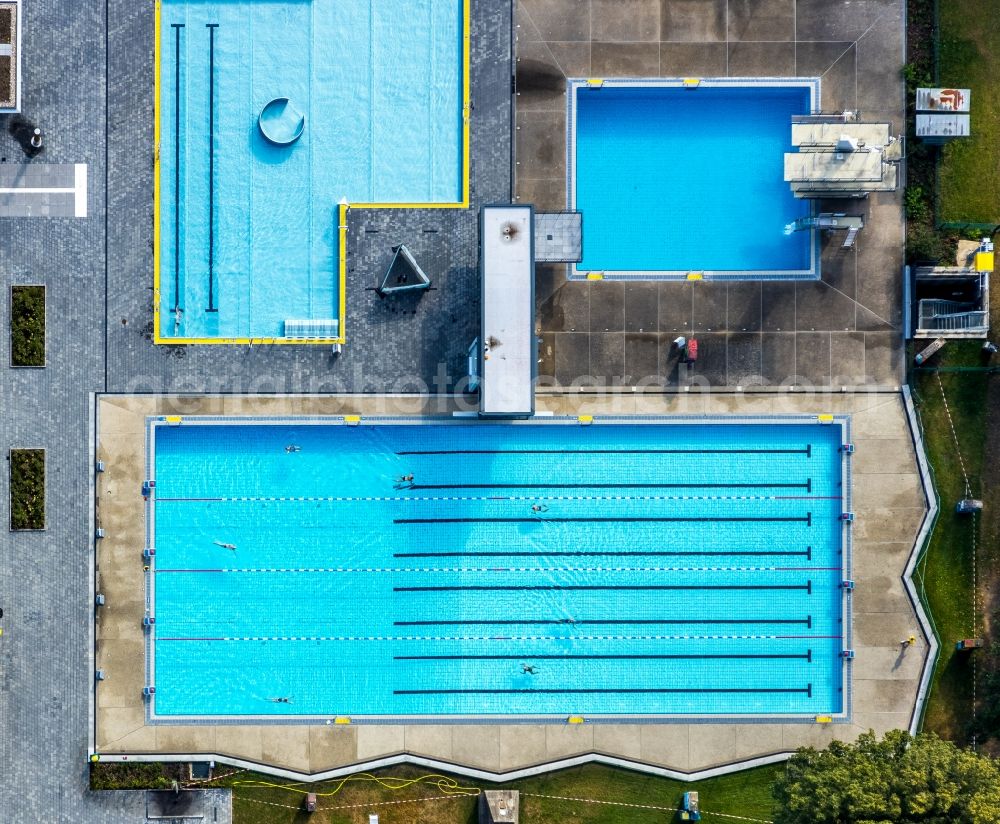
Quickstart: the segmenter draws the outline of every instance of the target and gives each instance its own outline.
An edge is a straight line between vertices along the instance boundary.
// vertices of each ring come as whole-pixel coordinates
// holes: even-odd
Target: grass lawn
[[[734,821],[726,815],[770,822],[776,808],[769,788],[784,766],[764,767],[691,784],[598,765],[588,765],[511,783],[496,785],[455,776],[453,786],[470,790],[509,787],[521,791],[521,823],[526,824],[657,824],[674,820],[673,810],[678,806],[685,790],[699,790],[704,822],[720,824]],[[338,781],[309,784],[293,784],[267,776],[221,768],[217,771],[226,777],[212,782],[212,786],[233,787],[234,824],[285,824],[307,820],[301,808],[304,795],[281,786],[318,794],[318,811],[307,818],[315,824],[367,824],[369,812],[378,812],[382,824],[473,824],[476,820],[476,795],[448,795],[430,780],[393,790],[370,781],[347,782],[337,794],[322,796],[337,789]],[[170,765],[146,765],[138,771],[135,765],[108,764],[92,767],[91,787],[97,789],[139,786],[169,786]],[[427,775],[429,771],[408,765],[373,773],[383,780],[405,780]],[[254,787],[239,783],[258,781],[278,786]],[[597,805],[581,799],[609,802]]]
[[[11,365],[16,366],[26,366],[37,367],[45,365],[45,288],[41,286],[13,286],[11,290]]]
[[[940,49],[939,76],[941,87],[971,88],[971,137],[952,141],[945,147],[939,171],[940,190],[939,219],[943,222],[971,222],[1000,224],[1000,123],[1000,40],[997,33],[997,24],[1000,19],[1000,0],[948,0],[939,4]]]
[[[9,452],[10,476],[10,528],[16,530],[30,530],[43,529],[45,525],[45,464],[44,451],[36,449],[16,449]]]
[[[978,528],[979,520],[957,516],[954,512],[955,503],[964,496],[964,482],[938,380],[939,375],[958,436],[961,455],[965,462],[973,497],[982,496],[981,477],[988,408],[986,400],[989,377],[983,373],[941,373],[919,372],[914,377],[913,388],[940,499],[940,513],[925,557],[918,569],[917,586],[923,585],[926,601],[939,634],[942,646],[924,719],[924,729],[959,743],[965,743],[972,710],[972,666],[969,658],[955,655],[954,642],[974,631],[973,610],[972,561],[973,530]],[[979,341],[950,341],[934,363],[942,366],[982,366]]]

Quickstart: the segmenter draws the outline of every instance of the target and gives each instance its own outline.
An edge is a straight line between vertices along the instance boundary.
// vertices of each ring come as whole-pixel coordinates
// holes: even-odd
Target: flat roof
[[[481,307],[482,312],[480,414],[490,416],[532,415],[534,407],[535,346],[534,331],[534,226],[531,206],[484,206],[481,216]]]

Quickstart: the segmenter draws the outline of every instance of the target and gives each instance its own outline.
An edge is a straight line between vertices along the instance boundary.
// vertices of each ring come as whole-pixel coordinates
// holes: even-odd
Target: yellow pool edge
[[[471,0],[462,0],[463,34],[462,59],[463,85],[462,121],[462,199],[458,202],[432,203],[363,203],[338,205],[338,322],[339,336],[332,338],[315,338],[306,340],[291,338],[199,338],[163,337],[160,332],[160,148],[161,114],[160,110],[161,64],[161,0],[154,0],[154,195],[153,259],[154,277],[153,304],[154,326],[153,344],[180,345],[331,345],[345,343],[347,222],[347,212],[351,209],[413,209],[420,210],[469,208],[471,181]]]

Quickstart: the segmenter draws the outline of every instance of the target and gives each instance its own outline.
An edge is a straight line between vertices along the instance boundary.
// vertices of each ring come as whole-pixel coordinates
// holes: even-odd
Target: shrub
[[[45,366],[45,288],[41,286],[13,286],[11,294],[11,363],[15,366]]]
[[[907,217],[913,221],[926,221],[930,216],[930,209],[922,186],[916,185],[906,187],[904,198],[904,203]]]
[[[180,765],[170,765],[159,763],[129,762],[103,763],[92,764],[90,770],[90,789],[95,790],[125,790],[171,788],[173,780],[180,778]]]
[[[45,528],[45,464],[44,451],[39,449],[12,449],[9,454],[10,472],[10,527],[14,530],[36,530]]]
[[[943,263],[947,265],[954,260],[956,248],[954,239],[937,231],[928,223],[911,222],[908,228],[906,255],[908,263],[935,264]]]

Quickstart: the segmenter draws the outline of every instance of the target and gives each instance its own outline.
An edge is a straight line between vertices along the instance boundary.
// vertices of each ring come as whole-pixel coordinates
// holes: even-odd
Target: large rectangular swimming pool
[[[685,88],[680,80],[607,80],[599,88],[582,80],[570,83],[568,159],[569,208],[583,212],[583,260],[575,266],[577,276],[599,271],[608,276],[684,278],[692,271],[706,278],[813,278],[818,276],[814,233],[807,230],[785,235],[786,225],[810,213],[810,201],[796,199],[783,178],[783,155],[791,149],[791,117],[810,113],[818,101],[818,80],[701,80],[696,88]]]
[[[151,717],[165,721],[196,717],[514,717],[729,716],[804,717],[845,712],[845,597],[840,586],[848,565],[840,515],[849,504],[843,441],[847,422],[797,418],[777,421],[600,420],[587,427],[568,420],[497,424],[397,418],[348,425],[341,419],[242,421],[186,418],[180,423],[150,420],[149,542],[156,549],[148,576],[151,615],[147,678],[155,687]]]
[[[460,0],[163,0],[158,20],[158,160],[159,338],[187,341],[244,341],[289,337],[285,321],[325,321],[318,336],[336,338],[343,308],[339,304],[338,203],[452,204],[462,200],[463,170],[464,43],[467,23]],[[257,121],[266,103],[284,97],[304,120],[301,137],[289,145],[278,145],[264,138]]]

